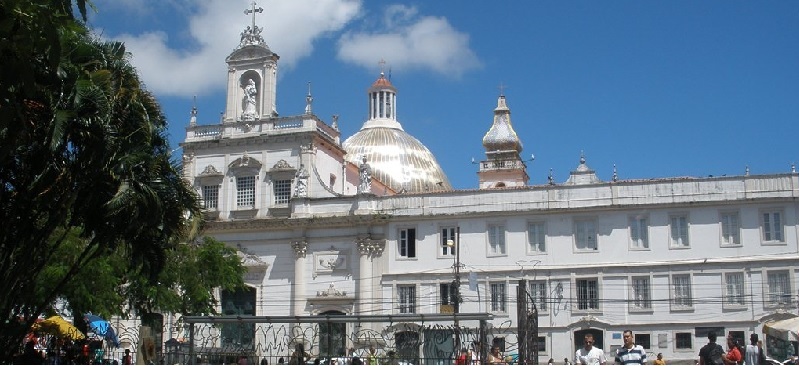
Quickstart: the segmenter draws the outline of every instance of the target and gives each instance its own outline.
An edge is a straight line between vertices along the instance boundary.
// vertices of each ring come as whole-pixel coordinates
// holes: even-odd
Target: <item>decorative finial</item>
[[[796,172],[796,167],[795,162],[792,162],[791,167],[791,173],[796,173],[797,171]]]
[[[305,114],[311,114],[312,112],[312,106],[313,98],[311,92],[311,83],[309,80],[308,85],[308,93],[306,97],[306,103]]]
[[[750,169],[748,165],[746,165],[745,168],[745,176],[749,176],[750,174]]]
[[[581,150],[580,159],[580,164],[585,164],[586,161],[584,152],[585,151]]]
[[[220,114],[220,124],[223,124],[224,122],[224,111],[221,111]]]
[[[506,87],[501,81],[499,87],[500,93],[500,97],[504,97],[504,90]]]
[[[190,122],[190,126],[196,126],[197,115],[196,96],[194,96],[193,99],[193,103],[191,111]]]
[[[613,164],[613,173],[612,180],[613,182],[617,182],[618,180],[618,176],[617,171],[616,164]]]
[[[335,114],[333,115],[332,116],[332,127],[336,130],[338,130],[338,123],[339,115]]]
[[[548,182],[550,185],[554,185],[555,184],[554,181],[553,169],[551,167],[549,171]]]

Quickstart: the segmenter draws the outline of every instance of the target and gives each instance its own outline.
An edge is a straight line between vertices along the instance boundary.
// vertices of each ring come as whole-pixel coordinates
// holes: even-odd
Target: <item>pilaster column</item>
[[[374,304],[378,304],[381,302],[375,298],[374,284],[378,282],[374,277],[374,258],[381,256],[385,246],[385,240],[374,240],[368,236],[364,238],[358,238],[356,243],[360,255],[359,260],[359,280],[357,283],[358,288],[356,290],[358,294],[357,305],[357,314],[366,315],[376,315],[375,311],[377,310]]]
[[[293,291],[292,308],[291,315],[297,316],[300,315],[305,315],[305,298],[304,294],[306,293],[304,276],[305,270],[306,256],[308,244],[306,238],[292,241],[292,248],[295,252],[294,281],[292,285]]]

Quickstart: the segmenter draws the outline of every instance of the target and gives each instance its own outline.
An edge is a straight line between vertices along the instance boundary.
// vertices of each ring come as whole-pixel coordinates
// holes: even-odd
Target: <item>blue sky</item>
[[[747,165],[752,174],[786,173],[799,161],[799,1],[458,1],[260,0],[257,5],[266,10],[255,17],[271,50],[279,55],[277,110],[283,116],[303,113],[309,80],[312,84],[313,112],[329,123],[333,114],[338,114],[343,139],[355,133],[366,119],[366,90],[380,73],[379,61],[384,58],[398,92],[397,115],[405,130],[425,144],[434,154],[455,188],[477,188],[477,162],[486,156],[481,141],[491,124],[501,84],[510,109],[513,126],[524,145],[523,155],[527,160],[531,184],[545,184],[551,168],[556,182],[563,182],[578,164],[581,151],[602,180],[611,180],[614,163],[622,180],[688,176],[743,175]],[[251,0],[96,0],[97,12],[89,15],[89,24],[105,39],[124,40],[148,89],[156,94],[169,120],[170,143],[175,148],[184,138],[194,95],[197,99],[199,124],[216,124],[224,107],[225,58],[238,44],[240,31],[252,21],[244,12]]]

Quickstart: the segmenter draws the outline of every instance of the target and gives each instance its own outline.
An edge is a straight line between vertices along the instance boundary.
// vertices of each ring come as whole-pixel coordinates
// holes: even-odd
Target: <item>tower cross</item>
[[[500,83],[500,85],[498,87],[500,92],[500,96],[504,96],[504,90],[506,87],[507,86],[502,83]]]
[[[261,13],[263,12],[263,8],[259,7],[256,8],[257,4],[254,0],[251,4],[252,9],[248,9],[244,10],[244,14],[246,15],[248,14],[252,14],[252,29],[255,30],[256,28],[255,17],[255,13]]]
[[[381,59],[378,63],[380,66],[380,70],[381,76],[384,72],[384,67],[386,63],[386,61],[385,60],[381,58]]]

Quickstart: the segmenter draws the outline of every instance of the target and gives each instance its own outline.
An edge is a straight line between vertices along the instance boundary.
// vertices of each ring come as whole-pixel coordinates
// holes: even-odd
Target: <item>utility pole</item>
[[[459,225],[456,229],[454,247],[455,251],[454,274],[455,278],[454,283],[454,310],[455,318],[454,316],[455,338],[455,350],[459,351],[461,347],[459,323],[457,316],[459,312],[461,299],[460,288],[461,281],[460,280],[460,232]]]

